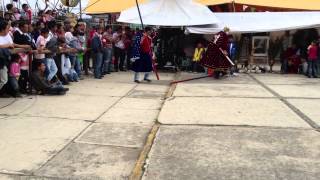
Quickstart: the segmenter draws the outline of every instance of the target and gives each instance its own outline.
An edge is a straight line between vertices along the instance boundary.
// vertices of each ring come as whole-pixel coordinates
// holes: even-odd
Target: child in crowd
[[[314,41],[310,44],[312,45],[309,45],[308,50],[308,67],[307,76],[310,78],[315,77],[313,78],[317,78],[316,71],[316,62],[318,58],[318,48],[317,43],[318,42]]]
[[[32,23],[32,12],[28,4],[23,4],[22,7],[21,18],[28,21],[30,23]]]
[[[21,94],[20,94],[18,81],[21,74],[20,71],[20,56],[16,54],[11,56],[12,57],[10,65],[9,74],[9,81],[10,87],[11,87],[13,91],[12,90],[12,95],[15,97],[21,97]]]
[[[198,72],[201,70],[199,70],[201,66],[199,66],[199,63],[205,51],[205,49],[202,44],[203,43],[198,43],[196,48],[195,49],[195,50],[192,62],[192,68],[191,68],[193,72]]]
[[[21,17],[21,14],[18,8],[14,7],[13,10],[14,14],[13,14],[16,21],[19,21]]]
[[[38,52],[35,56],[35,58],[33,62],[33,69],[36,69],[35,64],[35,63],[40,62],[46,63],[45,62],[45,56],[44,52],[46,49],[46,39],[47,39],[49,34],[49,30],[46,28],[42,29],[41,28],[41,32],[39,37],[37,38],[36,45]]]
[[[27,86],[29,79],[29,59],[28,54],[23,53],[19,53],[20,59],[20,73],[21,75],[18,82],[19,82],[20,92],[25,93],[27,92]]]

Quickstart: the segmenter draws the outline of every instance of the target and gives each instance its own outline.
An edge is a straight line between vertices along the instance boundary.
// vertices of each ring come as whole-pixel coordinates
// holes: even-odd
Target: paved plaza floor
[[[279,179],[302,180],[319,180],[320,174],[320,79],[311,79],[298,75],[260,74],[241,74],[236,77],[228,77],[218,80],[207,78],[169,86],[172,80],[201,76],[200,74],[182,73],[177,74],[161,73],[161,81],[137,84],[132,82],[133,73],[113,73],[101,80],[87,79],[71,85],[68,94],[64,96],[29,96],[17,99],[0,99],[0,180],[23,179],[94,179],[100,179],[189,180],[215,179],[220,180],[275,180]]]

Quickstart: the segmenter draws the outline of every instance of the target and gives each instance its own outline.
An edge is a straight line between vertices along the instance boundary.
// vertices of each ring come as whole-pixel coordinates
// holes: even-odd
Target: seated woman
[[[54,95],[63,95],[69,90],[68,88],[64,88],[60,81],[50,84],[46,81],[45,73],[46,67],[44,63],[40,62],[39,61],[36,65],[36,70],[32,73],[31,80],[33,87],[39,92],[43,95],[45,94]]]

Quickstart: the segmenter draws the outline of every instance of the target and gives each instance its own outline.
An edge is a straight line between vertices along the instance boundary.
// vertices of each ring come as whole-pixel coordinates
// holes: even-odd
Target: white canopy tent
[[[215,17],[219,19],[220,23],[216,24],[201,26],[189,27],[185,30],[189,33],[202,34],[213,34],[223,30],[224,27],[229,27],[231,32],[236,33],[247,33],[266,32],[283,31],[287,30],[300,29],[320,27],[320,12],[252,12],[244,12],[242,13],[215,13]]]
[[[219,21],[211,11],[204,5],[194,2],[191,0],[151,0],[148,2],[140,5],[140,9],[142,17],[143,23],[147,25],[164,26],[187,26],[202,25],[217,24]],[[116,21],[121,22],[135,24],[140,24],[140,21],[138,11],[136,6],[127,10],[121,12],[120,18]]]

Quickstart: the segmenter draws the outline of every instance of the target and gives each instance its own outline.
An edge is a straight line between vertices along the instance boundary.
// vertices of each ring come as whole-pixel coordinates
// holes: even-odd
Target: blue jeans
[[[53,84],[52,85],[49,89],[47,89],[45,93],[52,95],[57,95],[61,93],[61,92],[65,92],[65,90],[61,82],[57,81],[59,82],[57,82]]]
[[[50,81],[51,81],[56,74],[57,74],[58,70],[57,66],[53,58],[47,58],[45,62],[46,66],[48,69],[49,75],[48,73],[47,80]]]
[[[81,76],[81,65],[80,61],[77,56],[71,56],[69,57],[71,62],[71,63],[75,70],[78,75],[79,79]]]
[[[139,75],[140,77],[139,72],[136,72],[134,75],[134,79],[135,81],[139,81]],[[150,73],[151,72],[146,72],[144,76],[144,80],[149,79]]]
[[[308,69],[307,74],[310,78],[311,76],[316,77],[317,76],[316,73],[317,75],[316,68],[316,60],[313,60],[309,59],[308,62]]]
[[[18,79],[17,81],[16,77],[9,77],[9,83],[12,88],[15,92],[15,93],[19,92],[19,88]]]
[[[284,74],[288,73],[288,65],[289,67],[288,63],[288,59],[283,59],[281,69],[282,73],[286,73]]]
[[[100,78],[102,75],[102,71],[103,57],[103,53],[99,52],[95,54],[95,63],[94,74],[95,78]]]
[[[78,82],[79,78],[77,72],[76,74],[75,70],[72,69],[70,73],[68,74],[67,75],[68,80],[72,82]]]
[[[0,69],[0,90],[2,89],[4,85],[8,82],[8,70],[6,66],[4,66],[4,67]]]
[[[106,72],[109,73],[111,72],[112,56],[112,48],[104,48],[103,51],[103,58],[104,62],[103,63],[102,72]]]

